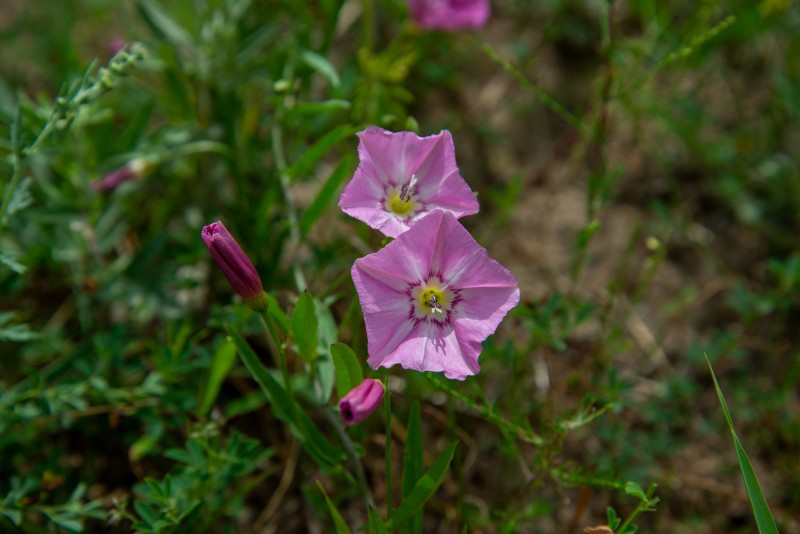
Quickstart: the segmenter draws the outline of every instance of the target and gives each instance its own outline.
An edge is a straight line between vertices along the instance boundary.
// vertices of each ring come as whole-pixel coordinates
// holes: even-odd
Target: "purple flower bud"
[[[343,421],[346,425],[352,425],[360,423],[368,417],[380,406],[385,392],[383,384],[379,381],[374,379],[366,379],[344,396],[339,403],[339,407]]]
[[[103,192],[111,190],[115,188],[122,183],[129,180],[146,176],[154,165],[143,158],[135,158],[123,167],[105,176],[92,184],[92,188],[98,192]]]
[[[261,280],[251,261],[220,220],[204,227],[201,234],[203,240],[215,261],[237,293],[241,296],[250,307],[257,311],[262,311],[266,309],[267,301]]]

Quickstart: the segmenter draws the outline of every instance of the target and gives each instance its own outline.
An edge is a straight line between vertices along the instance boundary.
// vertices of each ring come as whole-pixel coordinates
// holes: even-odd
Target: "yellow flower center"
[[[418,209],[418,205],[414,198],[416,191],[417,178],[413,174],[408,183],[404,184],[400,187],[391,187],[387,192],[387,198],[385,202],[386,209],[402,219],[410,217]]]
[[[405,218],[416,209],[416,204],[413,199],[406,201],[400,198],[400,192],[394,192],[388,196],[386,203],[386,208],[400,218]]]
[[[453,292],[442,287],[442,283],[436,278],[432,278],[426,283],[416,287],[412,291],[412,297],[414,300],[414,311],[417,318],[429,318],[441,321],[446,320],[448,313],[449,307],[454,297]]]

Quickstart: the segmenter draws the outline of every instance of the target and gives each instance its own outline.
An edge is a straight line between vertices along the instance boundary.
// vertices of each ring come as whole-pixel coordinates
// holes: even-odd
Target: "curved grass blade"
[[[778,530],[749,459],[735,431],[727,405],[720,387],[710,362],[706,355],[706,360],[713,379],[715,388],[733,439],[735,449],[744,481],[749,500],[753,509],[758,530],[762,534],[778,534]]]

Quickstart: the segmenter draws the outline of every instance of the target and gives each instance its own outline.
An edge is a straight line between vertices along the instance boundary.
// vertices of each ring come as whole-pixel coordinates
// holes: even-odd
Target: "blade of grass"
[[[351,531],[339,512],[325,491],[321,483],[317,480],[317,486],[323,494],[327,503],[328,508],[331,514],[333,520],[335,533],[338,534],[351,534]]]
[[[732,436],[734,446],[744,481],[749,500],[753,509],[758,530],[762,534],[777,534],[778,530],[749,459],[734,429],[732,419],[722,392],[710,362],[706,354],[706,359],[723,412]]]
[[[407,428],[407,434],[403,456],[402,495],[404,499],[408,497],[423,474],[424,468],[423,459],[420,407],[418,402],[414,401],[411,408]],[[422,533],[423,504],[403,528],[405,534]]]
[[[422,476],[394,512],[393,516],[387,524],[388,530],[394,530],[403,526],[414,516],[435,493],[444,480],[448,472],[457,444],[453,443],[437,456],[427,473]]]

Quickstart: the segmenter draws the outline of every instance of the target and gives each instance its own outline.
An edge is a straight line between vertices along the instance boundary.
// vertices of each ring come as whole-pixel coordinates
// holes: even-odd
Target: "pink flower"
[[[409,0],[409,7],[411,16],[415,23],[421,27],[427,29],[451,31],[462,29],[475,29],[483,27],[488,20],[490,13],[489,0]]]
[[[358,424],[367,418],[380,406],[385,392],[383,384],[380,381],[372,379],[364,379],[362,383],[357,386],[344,396],[339,403],[339,407],[342,419],[345,424],[350,425]]]
[[[266,309],[267,302],[262,283],[258,274],[249,258],[226,228],[219,220],[203,228],[201,236],[205,244],[215,261],[234,289],[245,301],[250,307],[257,311],[262,311]]]
[[[451,213],[458,218],[476,213],[479,208],[476,197],[459,173],[455,158],[455,149],[451,135],[447,130],[435,135],[421,138],[412,132],[390,132],[377,127],[370,127],[358,134],[360,140],[358,148],[360,163],[353,178],[346,187],[338,205],[346,213],[391,237],[397,237],[418,220],[434,209],[440,209]]]
[[[461,380],[480,371],[478,360],[484,340],[494,332],[506,313],[519,302],[519,289],[512,273],[490,257],[485,249],[478,244],[452,214],[436,209],[378,252],[356,260],[351,272],[364,314],[368,340],[369,364],[372,368],[389,367],[398,364],[407,369],[441,372],[448,378]]]
[[[153,164],[142,158],[135,158],[123,167],[105,176],[101,179],[96,181],[91,184],[93,189],[98,192],[103,192],[111,190],[115,188],[124,182],[133,179],[144,177],[152,170]]]

